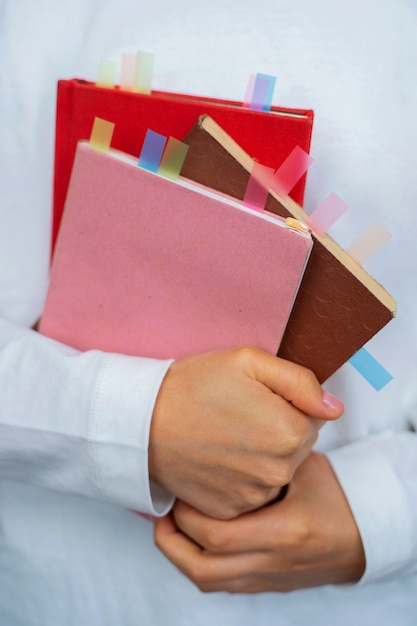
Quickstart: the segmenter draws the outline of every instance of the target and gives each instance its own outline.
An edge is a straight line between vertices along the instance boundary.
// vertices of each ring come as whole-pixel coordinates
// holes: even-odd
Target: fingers
[[[314,375],[307,369],[253,348],[241,348],[190,357],[172,364],[162,384],[155,404],[150,430],[148,456],[150,477],[178,498],[211,515],[224,519],[231,518],[247,511],[256,509],[276,496],[282,486],[290,482],[299,464],[306,458],[317,438],[319,428],[324,420],[338,417],[341,412],[341,403],[324,393]]]
[[[243,349],[241,358],[249,359],[248,367],[252,369],[254,377],[265,385],[275,393],[290,402],[301,411],[317,419],[330,420],[340,417],[344,408],[343,403],[337,398],[329,393],[324,391],[314,375],[310,370],[289,361],[276,357],[255,349]]]
[[[276,545],[280,539],[284,543],[288,534],[287,518],[282,507],[285,509],[283,502],[267,506],[255,512],[244,514],[232,520],[220,520],[205,516],[185,503],[180,501],[176,504],[173,514],[175,522],[174,526],[181,531],[197,544],[199,550],[204,549],[213,554],[228,554],[249,553],[270,550],[272,541]],[[277,516],[277,507],[281,507],[282,515]]]
[[[156,521],[154,529],[154,536],[155,544],[172,563],[186,576],[203,591],[212,591],[224,589],[228,586],[230,580],[250,575],[259,568],[262,555],[257,553],[239,553],[223,555],[212,554],[201,548],[177,529],[171,516],[167,516]]]

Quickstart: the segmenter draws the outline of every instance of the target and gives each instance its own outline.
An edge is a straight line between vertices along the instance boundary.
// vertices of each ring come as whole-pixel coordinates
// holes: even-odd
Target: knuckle
[[[305,428],[293,424],[287,431],[285,437],[285,441],[282,442],[282,446],[283,456],[291,456],[295,454],[303,444],[305,441],[306,435]]]
[[[234,494],[235,498],[226,504],[222,504],[216,509],[211,509],[210,516],[215,518],[220,521],[225,521],[230,520],[238,516],[242,511],[242,503],[244,499],[243,495]]]
[[[255,359],[259,349],[254,348],[250,346],[246,346],[238,348],[234,351],[236,362],[240,365],[244,367],[252,364]]]
[[[238,498],[238,504],[236,508],[238,509],[237,515],[240,515],[251,510],[253,510],[264,504],[265,500],[264,492],[266,488],[260,485],[259,481],[256,481],[256,483],[251,485],[246,485],[243,489],[243,487],[240,488]]]
[[[244,508],[241,512],[245,512],[255,510],[263,506],[268,502],[270,498],[271,488],[271,480],[269,479],[265,485],[254,487],[247,490],[245,497]]]
[[[296,519],[293,521],[292,532],[292,536],[293,542],[295,546],[303,545],[307,544],[311,536],[311,529],[309,521],[306,516],[298,515]]]
[[[258,484],[258,488],[261,492],[264,502],[268,501],[276,495],[279,489],[290,481],[294,473],[292,460],[289,458],[280,458],[265,464],[258,468],[256,476]]]
[[[202,562],[198,560],[190,564],[187,574],[191,581],[200,589],[205,586],[207,586],[210,582],[207,572],[206,568]]]
[[[274,485],[281,486],[287,485],[291,480],[294,474],[294,470],[291,463],[282,463],[277,470],[273,478],[274,480]]]
[[[254,489],[249,491],[248,495],[247,500],[250,510],[258,508],[262,506],[267,502],[268,496],[266,489]]]
[[[299,367],[299,379],[298,383],[301,389],[310,389],[318,385],[318,381],[315,375],[311,370],[304,367]]]

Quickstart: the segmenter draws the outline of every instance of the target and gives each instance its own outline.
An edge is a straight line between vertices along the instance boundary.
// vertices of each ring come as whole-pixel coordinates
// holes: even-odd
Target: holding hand
[[[312,452],[295,473],[285,500],[231,520],[217,520],[207,517],[184,503],[178,502],[172,515],[155,521],[155,540],[157,545],[172,562],[204,592],[225,591],[238,593],[284,592],[296,589],[357,581],[364,571],[365,557],[359,533],[344,494],[326,457]]]
[[[149,451],[149,469],[151,478],[179,498],[204,513],[220,519],[228,519],[261,506],[277,497],[282,487],[289,483],[297,467],[308,456],[324,420],[339,418],[343,410],[342,403],[322,390],[314,375],[307,369],[256,349],[245,348],[204,354],[187,358],[173,364],[161,386],[155,407],[151,425]]]

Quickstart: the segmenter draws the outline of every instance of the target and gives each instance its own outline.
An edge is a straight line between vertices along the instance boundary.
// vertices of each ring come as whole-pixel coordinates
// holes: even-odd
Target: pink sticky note
[[[274,169],[255,162],[253,165],[243,201],[248,206],[257,210],[264,210],[269,190],[271,186],[274,175]]]
[[[128,90],[132,90],[134,85],[136,65],[136,59],[134,55],[130,54],[123,54],[122,59],[121,78],[120,85],[121,89]]]
[[[336,193],[332,192],[310,215],[306,221],[310,228],[317,234],[321,236],[340,218],[343,213],[347,210],[348,206]]]
[[[276,171],[273,183],[273,190],[280,196],[286,196],[305,173],[312,162],[313,158],[299,146],[296,146],[282,164]]]
[[[259,73],[255,76],[250,76],[243,106],[258,111],[268,111],[271,109],[271,105],[276,78],[275,77]]]
[[[243,107],[250,108],[250,106],[252,99],[255,85],[255,81],[256,79],[254,75],[251,75],[249,79],[245,96],[243,103]]]

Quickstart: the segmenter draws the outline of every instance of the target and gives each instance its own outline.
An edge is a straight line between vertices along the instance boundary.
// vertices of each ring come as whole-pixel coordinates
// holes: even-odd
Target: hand
[[[204,592],[221,591],[245,593],[280,592],[329,584],[349,583],[360,579],[365,567],[365,557],[359,533],[344,494],[326,457],[313,452],[296,471],[285,499],[252,513],[245,514],[233,520],[217,520],[207,517],[184,503],[178,502],[172,515],[155,521],[155,543],[173,563]]]
[[[150,432],[149,455],[150,478],[178,497],[203,512],[219,519],[228,519],[263,505],[277,496],[282,486],[290,481],[296,468],[307,456],[316,440],[318,431],[324,420],[339,418],[343,409],[342,403],[322,390],[314,375],[307,369],[258,350],[249,348],[210,353],[184,359],[173,364],[161,386],[154,410]]]

